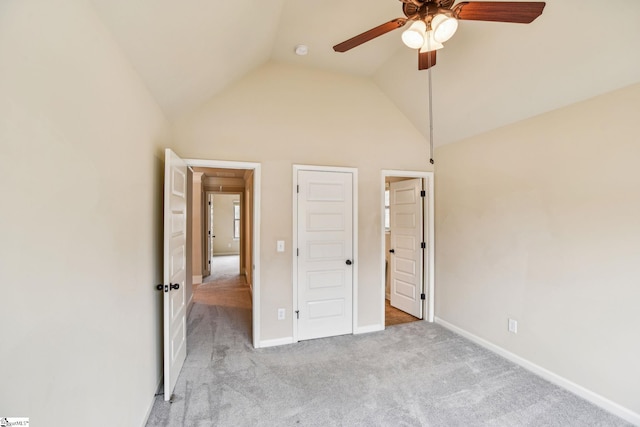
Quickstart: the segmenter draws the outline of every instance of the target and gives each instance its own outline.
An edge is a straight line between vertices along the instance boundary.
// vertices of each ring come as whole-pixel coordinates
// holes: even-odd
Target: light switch
[[[285,242],[282,240],[278,240],[277,243],[277,252],[284,252],[285,250]]]

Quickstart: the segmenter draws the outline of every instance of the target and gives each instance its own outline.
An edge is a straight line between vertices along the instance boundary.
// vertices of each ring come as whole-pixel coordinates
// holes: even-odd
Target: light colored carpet
[[[500,357],[437,325],[424,322],[413,322],[388,328],[383,332],[318,339],[280,347],[253,350],[250,340],[250,307],[224,306],[224,297],[218,305],[196,303],[189,317],[188,332],[188,356],[177,383],[173,403],[164,402],[162,396],[157,397],[147,426],[564,426],[626,426],[624,421],[557,387]]]

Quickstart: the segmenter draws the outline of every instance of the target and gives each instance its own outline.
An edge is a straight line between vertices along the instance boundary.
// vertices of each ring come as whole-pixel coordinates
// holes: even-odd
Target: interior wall
[[[380,173],[381,169],[431,170],[428,160],[428,143],[371,80],[271,62],[252,73],[176,125],[176,139],[180,141],[178,151],[184,158],[196,158],[260,162],[262,174],[261,203],[261,291],[261,340],[291,338],[293,333],[290,315],[294,307],[292,287],[292,250],[296,249],[292,237],[292,172],[294,164],[300,164],[356,167],[359,171],[359,254],[356,263],[359,279],[359,292],[356,296],[359,312],[357,327],[382,326],[381,253],[381,227]],[[277,320],[278,307],[286,307],[288,313],[286,320]],[[276,240],[285,240],[286,251],[282,253],[276,252]]]
[[[186,204],[188,207],[188,211],[186,217],[186,230],[192,230],[193,222],[193,215],[191,215],[193,202],[193,173],[190,168],[187,168],[187,197]],[[185,273],[186,277],[185,278],[185,296],[187,303],[187,313],[189,313],[193,305],[193,287],[194,283],[193,278],[193,263],[186,262]],[[186,232],[186,248],[192,248],[193,242],[193,232]],[[161,231],[164,235],[164,230]],[[192,255],[187,255],[188,257]]]
[[[213,194],[213,233],[215,237],[213,240],[213,256],[220,255],[238,255],[240,250],[240,239],[234,239],[233,230],[234,232],[234,202],[240,202],[240,194]]]
[[[245,274],[245,279],[248,285],[253,289],[253,242],[253,202],[254,193],[253,186],[253,171],[248,171],[245,177],[245,185],[243,201],[243,213],[241,217],[243,226],[241,237],[244,243],[243,248],[244,253],[242,257],[243,264],[241,274]]]
[[[640,84],[623,89],[463,141],[443,146],[436,151],[436,313],[438,317],[640,414],[640,364],[640,342],[638,338],[640,287],[640,176],[638,172],[640,121]],[[508,333],[507,318],[518,320],[518,334]]]
[[[0,281],[3,285],[0,336],[2,351],[0,399],[1,416],[29,417],[33,425],[104,426],[142,426],[161,377],[161,294],[154,286],[162,281],[162,148],[170,142],[166,120],[146,89],[88,3],[74,0],[42,1],[0,1],[0,179],[3,185],[0,215]]]
[[[192,182],[190,211],[191,223],[191,258],[193,281],[194,284],[202,283],[203,273],[203,249],[204,245],[203,236],[203,203],[204,199],[203,186],[203,173],[195,171],[192,175]]]

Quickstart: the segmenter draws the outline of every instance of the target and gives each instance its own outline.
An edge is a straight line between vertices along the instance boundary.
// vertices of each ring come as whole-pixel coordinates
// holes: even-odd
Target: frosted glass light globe
[[[458,27],[458,23],[457,19],[447,16],[443,14],[439,14],[432,18],[431,24],[434,34],[434,40],[441,43],[445,42],[451,38],[455,33]]]
[[[415,21],[408,30],[404,31],[402,35],[402,40],[404,44],[410,48],[415,49],[419,49],[423,46],[425,39],[426,26],[425,22],[421,21]]]

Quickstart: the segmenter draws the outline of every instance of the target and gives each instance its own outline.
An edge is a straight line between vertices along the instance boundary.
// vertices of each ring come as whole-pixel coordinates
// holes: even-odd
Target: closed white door
[[[423,318],[421,295],[423,291],[423,213],[423,200],[421,196],[422,184],[422,179],[412,179],[390,183],[390,245],[391,249],[390,300],[390,305],[419,318]]]
[[[187,187],[187,168],[185,162],[169,149],[165,150],[164,235],[164,343],[164,400],[170,400],[180,371],[186,358],[186,225],[187,205],[186,201]]]
[[[298,170],[297,220],[298,254],[297,282],[298,286],[298,339],[303,340],[353,333],[353,238],[353,174],[346,172],[334,172]]]

